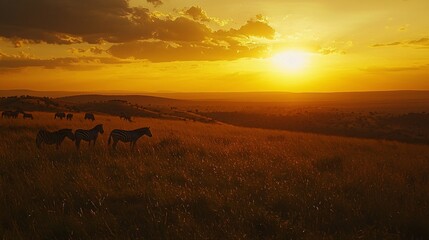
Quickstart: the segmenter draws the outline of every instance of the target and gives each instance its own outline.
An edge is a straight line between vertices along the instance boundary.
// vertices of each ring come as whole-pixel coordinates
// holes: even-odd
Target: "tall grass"
[[[192,122],[146,119],[142,118],[130,123],[108,116],[98,116],[95,122],[84,121],[78,114],[73,121],[53,120],[53,114],[34,113],[36,120],[0,120],[0,237],[6,239],[242,239],[429,239],[429,148],[393,142],[355,139],[233,127],[225,125],[205,124]],[[66,140],[58,151],[51,145],[39,151],[35,146],[35,136],[39,128],[54,130],[61,128],[90,128],[99,123],[104,123],[106,132],[98,141],[95,148],[83,144],[80,151],[75,150],[72,141]],[[108,135],[113,128],[132,129],[149,125],[154,136],[141,138],[134,152],[130,150],[129,145],[119,144],[116,152],[107,146]]]

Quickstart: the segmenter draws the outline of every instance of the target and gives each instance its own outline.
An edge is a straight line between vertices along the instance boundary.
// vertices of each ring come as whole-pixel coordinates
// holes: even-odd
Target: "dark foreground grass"
[[[429,147],[389,142],[351,139],[274,131],[257,130],[210,124],[144,119],[138,119],[133,123],[122,122],[115,118],[99,116],[97,123],[104,123],[106,132],[92,149],[83,144],[80,152],[76,151],[71,142],[66,142],[58,152],[49,146],[40,151],[35,148],[34,138],[38,128],[45,127],[52,130],[62,127],[89,128],[96,124],[77,120],[70,122],[51,120],[51,115],[36,113],[37,119],[33,121],[0,120],[0,237],[4,239],[429,239]],[[117,152],[106,147],[108,134],[113,127],[131,129],[150,125],[154,137],[141,139],[136,150],[131,152],[128,145],[121,145]]]

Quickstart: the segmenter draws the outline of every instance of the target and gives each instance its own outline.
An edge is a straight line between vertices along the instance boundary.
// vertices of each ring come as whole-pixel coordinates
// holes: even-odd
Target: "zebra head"
[[[66,137],[73,141],[75,141],[75,136],[72,130],[73,129],[64,129],[59,131]]]
[[[103,124],[100,124],[95,127],[98,132],[102,134],[104,133]]]
[[[150,130],[150,127],[143,128],[144,130],[144,132],[147,136],[152,137],[152,134]]]

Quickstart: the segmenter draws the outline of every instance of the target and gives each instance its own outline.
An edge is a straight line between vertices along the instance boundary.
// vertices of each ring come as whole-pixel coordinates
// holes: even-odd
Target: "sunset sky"
[[[0,89],[66,90],[71,91],[105,91],[114,90],[140,92],[271,91],[304,92],[309,91],[357,91],[374,90],[429,89],[429,0],[367,0],[355,1],[333,0],[295,0],[207,0],[203,1],[187,0],[176,1],[168,0],[0,0]]]

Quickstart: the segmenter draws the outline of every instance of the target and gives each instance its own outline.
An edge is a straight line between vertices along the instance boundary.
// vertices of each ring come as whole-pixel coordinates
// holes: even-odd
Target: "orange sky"
[[[316,1],[262,0],[246,1],[208,0],[204,1],[142,0],[15,0],[0,2],[0,89],[17,89],[91,91],[103,90],[196,92],[213,91],[344,91],[418,89],[429,89],[429,0],[381,0],[375,1],[365,0],[354,2],[337,0]]]

